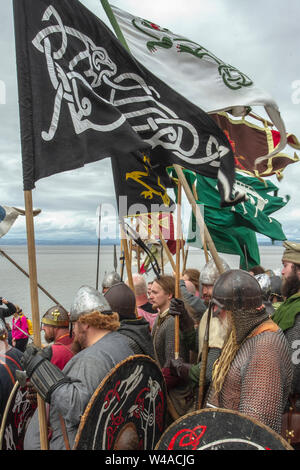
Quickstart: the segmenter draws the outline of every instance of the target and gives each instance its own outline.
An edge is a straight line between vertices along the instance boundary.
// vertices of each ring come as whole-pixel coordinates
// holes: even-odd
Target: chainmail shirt
[[[167,314],[163,317],[157,317],[152,330],[153,344],[156,358],[161,368],[168,367],[169,358],[175,358],[175,320],[173,316]],[[184,343],[180,337],[179,355],[185,362],[189,362],[189,350]]]
[[[267,331],[246,339],[238,351],[225,378],[222,388],[217,397],[212,389],[208,396],[207,406],[211,405],[219,407],[238,411],[256,419],[273,429],[276,433],[280,433],[282,416],[286,405],[292,380],[292,370],[288,344],[281,329],[275,332]]]
[[[295,322],[293,327],[289,328],[284,331],[284,334],[289,345],[292,365],[293,371],[293,379],[291,389],[291,394],[300,394],[300,363],[299,350],[300,342],[299,344],[300,336],[300,313],[295,318]],[[300,409],[300,398],[296,402],[297,409]]]

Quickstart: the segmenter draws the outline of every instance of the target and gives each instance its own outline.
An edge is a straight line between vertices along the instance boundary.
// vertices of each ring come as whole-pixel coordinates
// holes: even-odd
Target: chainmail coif
[[[238,411],[256,419],[273,429],[276,433],[280,433],[282,416],[288,397],[292,380],[292,371],[288,344],[281,329],[277,331],[267,331],[245,340],[235,355],[220,392],[217,396],[212,388],[209,394],[207,405],[211,404],[215,406]]]

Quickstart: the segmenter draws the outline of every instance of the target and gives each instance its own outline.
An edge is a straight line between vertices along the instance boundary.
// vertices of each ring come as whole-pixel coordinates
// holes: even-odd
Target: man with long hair
[[[282,417],[287,401],[292,379],[292,371],[288,344],[281,329],[270,319],[263,304],[262,292],[258,281],[251,275],[245,271],[239,270],[229,270],[221,275],[215,283],[211,300],[215,315],[222,319],[226,318],[230,325],[228,338],[223,347],[220,355],[213,368],[211,388],[209,392],[206,407],[213,406],[238,411],[256,419],[270,427],[277,433],[281,432]]]
[[[184,361],[180,356],[178,359],[172,359],[170,363],[170,371],[172,375],[177,376],[189,383],[195,394],[195,401],[198,394],[199,379],[202,366],[202,353],[206,328],[208,319],[208,307],[213,291],[214,285],[220,274],[215,262],[211,259],[205,265],[201,271],[200,279],[203,299],[204,299],[205,311],[197,328],[197,333],[191,322],[191,316],[189,312],[182,308],[181,312],[175,310],[173,314],[179,314],[181,333],[186,343],[197,354],[196,359],[193,363]],[[206,388],[210,385],[213,364],[219,356],[227,334],[228,326],[225,318],[222,322],[218,317],[211,317],[209,329],[209,348],[206,368],[205,383]],[[220,258],[223,268],[225,271],[230,269],[226,261]]]

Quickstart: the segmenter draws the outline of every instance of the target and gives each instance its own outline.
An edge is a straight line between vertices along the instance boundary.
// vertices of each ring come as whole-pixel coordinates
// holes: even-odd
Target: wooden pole
[[[132,271],[131,269],[129,252],[128,248],[127,239],[124,231],[122,225],[120,225],[121,231],[122,243],[124,254],[126,267],[129,286],[134,290],[132,275]]]
[[[100,237],[101,225],[101,209],[102,205],[100,203],[99,207],[98,224],[98,244],[97,255],[97,259],[96,278],[96,290],[98,290],[99,280],[99,273],[100,255],[100,241],[101,235]]]
[[[202,351],[201,358],[201,365],[199,379],[198,402],[198,409],[201,409],[202,407],[204,395],[205,383],[206,373],[207,363],[209,344],[209,331],[211,315],[211,308],[209,308],[208,313],[206,326]]]
[[[188,255],[189,250],[189,246],[188,245],[185,251],[185,254],[184,259],[182,272],[184,272],[186,268]]]
[[[121,262],[120,267],[120,276],[122,281],[123,281],[124,271],[125,258],[124,254],[123,243],[122,237],[121,236],[120,243],[120,249],[121,253],[120,262]]]
[[[181,296],[179,283],[180,279],[180,254],[182,233],[181,222],[181,213],[182,191],[182,186],[180,181],[178,181],[177,202],[177,217],[176,240],[176,259],[175,282],[175,297],[180,298]],[[175,359],[178,359],[179,355],[180,340],[179,321],[179,317],[177,314],[175,317]]]
[[[16,267],[26,276],[29,278],[29,274],[20,266],[9,256],[1,249],[0,250],[0,254],[2,255],[8,260]],[[55,304],[63,306],[62,305],[62,304],[55,299],[51,294],[38,283],[37,285],[39,289],[47,295]]]
[[[244,255],[245,256],[246,270],[249,271],[249,267],[247,253],[246,245],[244,243],[243,247]]]
[[[120,224],[120,231],[122,240],[122,244],[124,253],[125,261],[126,265],[127,275],[129,286],[133,291],[134,293],[135,291],[134,285],[133,281],[131,265],[128,247],[126,235],[122,226],[122,224]],[[135,308],[135,313],[136,317],[138,317],[137,308],[136,306]]]
[[[217,268],[220,274],[224,273],[224,269],[221,261],[214,244],[202,216],[198,205],[197,204],[192,192],[187,182],[182,169],[178,164],[173,164],[174,168],[178,176],[178,178],[181,183],[187,197],[190,203],[201,233],[201,230],[203,230],[204,236],[211,254],[213,258]]]
[[[38,292],[37,277],[36,258],[35,245],[32,198],[32,192],[28,190],[24,192],[25,205],[28,255],[30,289],[32,314],[32,319],[34,335],[33,338],[34,343],[37,347],[41,347],[40,322],[39,313]],[[40,433],[41,450],[48,450],[48,435],[46,411],[45,403],[39,394],[37,394],[38,414]]]
[[[161,245],[160,249],[161,263],[161,267],[162,275],[164,275],[164,252],[163,245]]]
[[[137,245],[136,258],[137,256],[137,272],[140,273],[140,266],[141,268],[140,264],[141,258],[140,260],[141,251],[140,251],[141,249],[139,245]],[[136,230],[139,235],[139,224],[137,219],[136,221]]]
[[[153,221],[155,226],[155,230],[158,232],[160,240],[162,244],[164,250],[165,250],[172,267],[173,271],[176,272],[176,265],[174,261],[173,257],[163,236],[161,230],[159,226],[159,222],[157,222],[156,217],[152,217],[152,221]]]
[[[184,241],[183,236],[181,236],[180,244],[182,255],[182,264],[184,264],[185,256]]]

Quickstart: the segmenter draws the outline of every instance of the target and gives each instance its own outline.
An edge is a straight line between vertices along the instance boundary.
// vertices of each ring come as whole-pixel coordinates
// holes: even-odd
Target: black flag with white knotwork
[[[159,175],[165,175],[166,167],[175,163],[208,177],[217,178],[222,205],[236,204],[244,195],[232,193],[235,176],[233,151],[225,135],[209,115],[169,87],[133,58],[115,37],[108,27],[77,0],[14,0],[14,13],[20,113],[24,190],[31,190],[37,180],[50,175],[79,167],[104,158],[112,158],[115,165],[119,162],[125,167],[127,155],[140,151],[150,154],[152,167]]]

